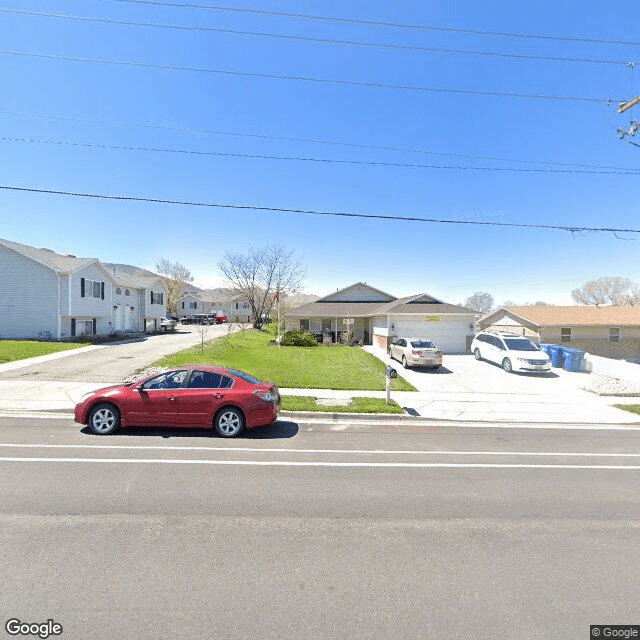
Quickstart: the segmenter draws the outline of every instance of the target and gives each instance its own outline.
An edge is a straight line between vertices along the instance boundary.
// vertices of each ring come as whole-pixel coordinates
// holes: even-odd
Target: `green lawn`
[[[45,342],[18,340],[0,340],[0,364],[9,362],[48,354],[66,350],[74,349],[85,346],[85,344],[69,343]]]
[[[350,390],[385,390],[385,363],[360,348],[338,345],[311,347],[280,347],[270,344],[274,336],[250,328],[218,339],[205,344],[203,355],[199,345],[164,358],[155,363],[160,366],[171,367],[186,364],[208,364],[224,366],[245,371],[261,379],[270,381],[283,388],[316,388]],[[415,391],[414,387],[398,376],[393,389],[401,391]]]
[[[281,410],[286,411],[331,412],[332,413],[378,413],[401,414],[405,411],[394,401],[390,404],[386,404],[385,399],[364,397],[355,397],[347,404],[324,405],[316,402],[317,398],[310,396],[283,396]]]
[[[640,414],[640,404],[634,404],[628,405],[616,404],[615,407],[628,411],[635,414]]]

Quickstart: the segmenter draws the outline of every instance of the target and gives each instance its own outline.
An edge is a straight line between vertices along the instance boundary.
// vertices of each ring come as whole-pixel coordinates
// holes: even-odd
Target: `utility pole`
[[[640,130],[640,122],[632,119],[631,118],[629,130],[618,129],[618,137],[622,140],[628,137],[634,137]],[[623,113],[637,105],[640,104],[640,96],[638,96],[628,101],[619,103],[617,112],[620,114]],[[640,146],[639,144],[631,140],[627,141],[635,146]]]
[[[618,108],[618,113],[624,113],[624,112],[640,103],[640,96],[638,96],[629,101],[619,103]]]

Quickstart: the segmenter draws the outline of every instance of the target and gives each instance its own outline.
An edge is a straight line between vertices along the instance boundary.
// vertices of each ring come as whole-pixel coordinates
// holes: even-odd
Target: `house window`
[[[190,309],[197,309],[197,302],[191,302],[190,305]]]
[[[151,291],[150,294],[150,302],[153,306],[153,304],[157,304],[162,305],[163,303],[163,293],[161,292],[155,292]]]
[[[131,290],[127,289],[125,291],[125,296],[130,296],[131,294],[130,295],[130,291]]]
[[[571,328],[561,328],[561,342],[571,342],[572,336],[572,332]]]
[[[117,287],[119,288],[116,288],[115,292],[117,295],[121,295],[122,291],[121,292],[121,288]]]
[[[310,323],[309,319],[301,319],[300,322],[300,330],[309,332],[310,330]]]
[[[323,319],[322,322],[322,327],[321,332],[324,333],[330,333],[331,331],[331,319]]]
[[[181,307],[184,311],[185,308],[185,303],[183,300]]]
[[[612,342],[618,343],[620,340],[620,332],[619,328],[611,327],[609,331],[610,335],[609,339],[611,343]]]
[[[96,281],[89,280],[82,277],[80,282],[81,288],[81,297],[84,297],[100,299],[104,299],[104,282]]]

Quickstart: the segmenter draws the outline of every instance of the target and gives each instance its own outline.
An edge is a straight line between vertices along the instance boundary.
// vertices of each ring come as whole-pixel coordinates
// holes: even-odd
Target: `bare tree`
[[[161,258],[156,264],[156,270],[162,277],[163,282],[168,291],[167,302],[167,312],[171,314],[177,314],[177,302],[184,294],[187,284],[195,280],[188,269],[177,261],[173,262],[165,258]]]
[[[251,248],[247,254],[226,252],[218,267],[237,296],[249,304],[256,328],[260,326],[275,304],[276,292],[285,293],[294,293],[298,291],[306,274],[306,270],[295,256],[295,252],[275,243],[259,249]]]
[[[572,290],[571,294],[576,303],[582,304],[598,306],[602,304],[610,304],[619,306],[630,305],[630,301],[634,297],[634,289],[637,294],[637,284],[627,278],[617,277],[602,277],[595,280],[591,280],[580,287],[576,289]]]
[[[204,354],[204,346],[207,339],[209,333],[209,329],[210,325],[203,323],[196,325],[196,331],[200,338],[201,350],[201,354]]]
[[[491,311],[494,305],[494,299],[491,294],[484,292],[476,292],[465,300],[464,306],[472,309],[483,315]]]

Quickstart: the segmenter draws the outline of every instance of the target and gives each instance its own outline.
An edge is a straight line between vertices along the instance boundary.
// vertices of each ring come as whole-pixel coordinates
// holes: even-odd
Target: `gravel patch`
[[[149,366],[144,369],[129,376],[124,379],[124,384],[133,383],[137,382],[145,378],[159,374],[168,369],[164,367],[153,366]]]
[[[589,382],[580,388],[601,396],[620,396],[635,397],[640,396],[640,383],[635,382],[628,380],[597,374],[591,374]]]

